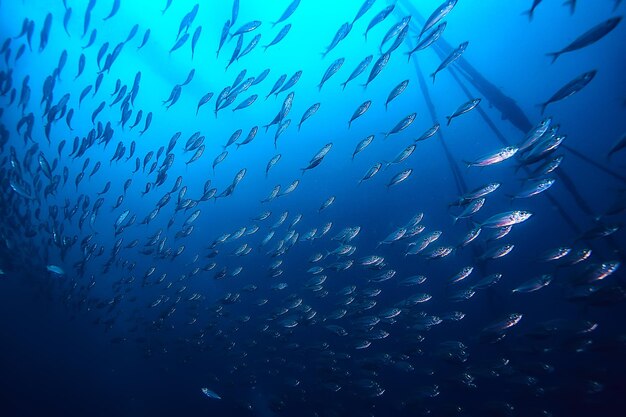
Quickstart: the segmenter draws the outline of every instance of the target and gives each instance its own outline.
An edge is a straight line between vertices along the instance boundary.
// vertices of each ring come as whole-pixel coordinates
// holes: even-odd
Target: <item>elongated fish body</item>
[[[289,32],[291,28],[291,24],[287,24],[282,28],[276,36],[269,44],[264,46],[264,50],[266,51],[269,47],[277,44],[286,37],[286,36]]]
[[[532,215],[532,213],[527,211],[520,211],[516,210],[497,214],[493,216],[482,222],[480,226],[484,228],[498,228],[515,225],[524,222],[529,219]]]
[[[405,91],[409,83],[409,80],[404,80],[395,87],[393,88],[389,94],[385,103],[385,109],[387,109],[389,103]]]
[[[254,103],[258,97],[258,95],[254,94],[245,99],[236,106],[232,111],[234,112],[234,111],[242,109],[248,107]]]
[[[261,38],[261,34],[257,34],[243,50],[237,57],[237,61],[238,60],[252,51],[259,43]]]
[[[555,102],[562,100],[571,96],[582,90],[586,86],[592,81],[598,71],[593,70],[592,71],[586,72],[577,77],[562,87],[547,101],[541,104],[541,113],[543,114],[548,105]]]
[[[272,88],[265,98],[266,99],[277,91],[278,91],[285,81],[287,76],[286,74],[282,74],[277,80]]]
[[[415,139],[415,142],[422,141],[428,139],[436,134],[440,129],[440,125],[441,124],[437,123],[434,125],[422,134],[419,138]]]
[[[224,44],[228,36],[231,26],[231,21],[227,20],[223,26],[217,51],[216,53],[216,57],[220,57],[219,56],[220,51]]]
[[[492,182],[464,194],[460,197],[457,202],[449,204],[452,205],[463,205],[467,204],[473,200],[486,196],[492,193],[498,189],[502,184],[498,182]]]
[[[178,49],[184,45],[187,41],[189,38],[189,34],[187,33],[185,33],[181,38],[176,41],[176,42],[169,51],[170,54],[174,51]]]
[[[421,38],[423,34],[429,30],[446,17],[448,13],[450,13],[456,4],[458,0],[447,0],[442,4],[430,15],[420,33],[418,38]]]
[[[232,34],[231,33],[231,38],[235,36],[241,35],[245,33],[248,33],[255,30],[261,26],[262,22],[257,20],[253,21],[251,21],[243,25]]]
[[[286,20],[295,12],[299,5],[301,0],[293,0],[288,6],[278,20],[272,23],[272,27]]]
[[[349,122],[348,123],[348,128],[350,128],[353,121],[363,115],[369,109],[371,105],[371,101],[367,100],[358,107],[354,112]]]
[[[316,103],[312,105],[311,105],[304,113],[298,125],[298,130],[300,130],[301,126],[304,122],[315,114],[319,109],[321,105],[321,103]]]
[[[353,24],[371,9],[376,0],[364,0],[363,4],[362,4],[353,20]]]
[[[413,113],[408,115],[396,124],[389,132],[385,133],[385,138],[386,138],[391,135],[396,134],[401,132],[410,126],[414,121],[416,117],[416,113]]]
[[[358,143],[354,151],[352,156],[352,160],[354,160],[354,158],[357,154],[361,152],[370,145],[374,138],[374,135],[370,135],[365,138]]]
[[[379,48],[381,52],[384,45],[391,39],[399,37],[402,31],[407,28],[411,18],[411,15],[403,17],[401,21],[392,26],[385,35],[382,40]],[[390,50],[386,52],[391,52]]]
[[[403,162],[411,156],[414,151],[416,147],[416,145],[414,144],[410,144],[396,156],[396,158],[390,162],[386,163],[386,168],[393,164],[398,164]]]
[[[515,199],[528,198],[534,196],[543,192],[550,188],[554,183],[555,179],[551,178],[539,179],[541,180],[532,181],[530,185],[529,185],[521,191],[511,197],[511,199]]]
[[[387,188],[398,184],[407,180],[413,171],[413,170],[409,168],[393,176],[389,183],[387,184]]]
[[[578,37],[568,45],[559,51],[558,52],[548,53],[547,55],[552,57],[552,63],[554,63],[558,58],[562,54],[584,48],[600,40],[614,29],[621,22],[621,17],[616,17],[607,20],[593,27]]]
[[[383,21],[392,13],[395,7],[395,3],[386,7],[373,17],[368,26],[364,34],[365,39],[367,42],[367,35],[370,30]]]
[[[519,152],[523,152],[528,149],[535,145],[535,143],[544,136],[552,124],[552,118],[546,118],[540,122],[537,126],[530,131],[523,142],[519,146]]]
[[[339,28],[330,44],[327,48],[325,52],[321,53],[323,58],[331,51],[348,35],[352,28],[352,24],[346,22]]]
[[[444,59],[444,60],[435,71],[431,76],[433,79],[433,83],[435,82],[435,78],[438,72],[442,71],[444,69],[459,58],[463,54],[467,47],[469,43],[467,42],[463,42],[455,49],[451,52],[449,56]]]
[[[440,24],[432,31],[427,36],[420,40],[416,46],[412,50],[407,53],[409,62],[413,53],[427,48],[437,41],[441,36],[446,28],[447,22],[444,22]]]
[[[549,274],[545,274],[543,275],[532,279],[521,284],[512,290],[513,293],[528,293],[537,291],[542,288],[546,287],[548,285],[552,282],[553,276]]]
[[[474,161],[464,161],[468,167],[477,166],[482,167],[496,164],[504,161],[510,158],[516,154],[519,148],[513,146],[509,146],[501,149],[493,153],[484,156]]]
[[[369,55],[363,59],[353,71],[349,77],[345,82],[340,85],[342,85],[342,89],[345,89],[345,87],[349,82],[357,77],[362,73],[364,72],[371,62],[373,58],[373,55]]]
[[[624,134],[623,134],[621,138],[612,146],[607,155],[607,159],[610,159],[612,155],[621,150],[626,149],[626,133]]]
[[[335,74],[337,73],[342,66],[345,60],[344,58],[340,58],[331,63],[331,64],[327,69],[324,74],[318,86],[318,90],[321,91],[321,89],[326,81]]]
[[[375,63],[370,73],[367,81],[364,85],[365,88],[377,77],[387,64],[390,58],[390,53],[387,52],[383,54],[379,58]]]
[[[382,163],[377,163],[371,167],[361,179],[359,182],[359,184],[362,182],[370,179],[379,172],[382,167]]]
[[[235,49],[234,49],[230,60],[225,69],[226,71],[234,61],[239,57],[239,52],[240,54],[243,44],[243,36],[239,35],[237,39],[237,43]]]
[[[479,104],[481,100],[482,99],[478,98],[477,99],[473,99],[467,102],[462,105],[450,116],[446,116],[447,120],[447,125],[450,125],[452,119],[468,112],[472,110],[479,105]]]
[[[302,70],[297,70],[294,74],[275,94],[276,96],[281,93],[288,90],[294,86],[299,80],[302,74]]]

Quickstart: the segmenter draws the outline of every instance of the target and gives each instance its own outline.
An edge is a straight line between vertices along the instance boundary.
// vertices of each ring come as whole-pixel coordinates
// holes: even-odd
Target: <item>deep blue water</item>
[[[194,1],[150,2],[123,0],[109,20],[114,1],[28,1],[0,2],[0,42],[0,272],[0,414],[8,416],[173,416],[177,415],[272,416],[528,416],[623,415],[626,338],[623,323],[626,293],[623,268],[626,152],[615,145],[626,141],[625,29],[622,22],[600,39],[551,61],[547,53],[561,50],[586,31],[624,12],[619,0],[577,1],[573,10],[559,1],[541,1],[531,21],[524,13],[534,1],[460,0],[438,24],[447,23],[440,39],[406,59],[427,19],[442,0],[378,0],[353,23],[363,1],[301,1],[291,16],[273,26],[292,1],[241,1],[236,16],[231,3],[201,2],[193,19]],[[551,128],[534,145],[501,162],[482,167],[465,165],[508,146],[518,147],[547,119]],[[240,36],[227,39],[216,57],[224,22],[233,20],[230,33],[255,20],[262,24],[241,36],[243,49],[259,34],[259,45],[227,67]],[[466,208],[450,205],[469,192],[490,183],[500,184],[475,214],[453,221]],[[512,210],[533,213],[497,241],[486,219]],[[596,75],[585,87],[541,110],[540,106],[569,82],[594,69]],[[240,144],[255,126],[259,131],[250,144],[228,146],[226,159],[212,167],[233,133],[241,128]],[[527,198],[511,198],[537,179],[555,180],[550,189]],[[277,79],[303,71],[294,86],[265,99]],[[463,42],[469,43],[460,58],[431,78],[443,59]],[[387,63],[364,89],[378,59],[400,38]],[[194,161],[187,141],[196,132],[203,137],[201,157]],[[405,254],[436,230],[442,235],[419,254]],[[323,56],[341,25],[353,22],[347,36]],[[458,107],[478,97],[479,106],[445,124]],[[363,36],[373,17],[391,3],[394,11]],[[370,54],[373,60],[360,75],[341,88],[357,65]],[[411,22],[380,47],[386,33],[408,15]],[[410,238],[407,223],[419,213],[424,230]],[[297,180],[296,190],[263,203],[278,184],[283,191]],[[525,282],[545,275],[548,285],[525,292]],[[286,130],[275,140],[278,124],[265,128],[282,110]],[[391,89],[407,79],[407,88],[384,108]],[[406,129],[386,136],[400,121],[415,112],[415,119]],[[231,102],[216,112],[219,94],[230,86]],[[332,62],[344,62],[320,89],[320,81]],[[554,172],[538,172],[542,163],[563,156]],[[368,99],[371,107],[347,128],[354,111]],[[406,160],[386,166],[412,143],[416,148]],[[557,260],[545,261],[545,253],[563,247],[568,254]],[[467,278],[451,284],[452,277],[466,265],[474,268]],[[292,27],[279,43],[263,50],[287,23]],[[462,248],[463,236],[481,226],[479,238]],[[423,141],[413,142],[437,122],[440,132]],[[491,260],[489,250],[514,245],[509,253]],[[407,180],[389,187],[395,174],[411,168]],[[297,128],[305,111],[317,102],[320,109]],[[353,157],[358,142],[374,134],[371,144]],[[383,168],[369,180],[358,182],[378,162]],[[394,231],[406,232],[399,240],[378,245]],[[188,40],[172,52],[180,27]],[[407,287],[405,279],[421,274],[425,282]],[[259,96],[249,107],[232,110],[251,95]],[[258,84],[242,87],[267,69],[270,73]],[[359,227],[353,239],[340,238],[342,230]],[[164,103],[179,85],[179,95],[169,109]],[[447,256],[430,260],[437,248],[450,248]],[[327,144],[333,144],[321,161],[313,158]],[[521,316],[504,329],[503,320],[513,313]],[[494,274],[502,276],[490,286],[480,281]],[[461,290],[471,291],[469,300],[454,300]],[[265,174],[269,160],[280,153],[280,160]],[[211,91],[213,97],[196,111],[200,99]],[[320,205],[332,195],[335,202],[320,212]],[[220,400],[203,395],[202,387],[217,393]],[[367,267],[363,259],[371,254],[380,257]],[[293,94],[292,107],[284,111],[288,94]],[[246,171],[235,187],[233,177]]]

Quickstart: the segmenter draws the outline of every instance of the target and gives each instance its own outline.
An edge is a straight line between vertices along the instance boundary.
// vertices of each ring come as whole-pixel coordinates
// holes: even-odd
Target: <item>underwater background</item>
[[[625,279],[623,266],[626,165],[626,32],[621,1],[497,0],[408,0],[138,1],[122,0],[72,1],[0,1],[0,385],[0,414],[6,416],[240,416],[621,416],[626,405]]]

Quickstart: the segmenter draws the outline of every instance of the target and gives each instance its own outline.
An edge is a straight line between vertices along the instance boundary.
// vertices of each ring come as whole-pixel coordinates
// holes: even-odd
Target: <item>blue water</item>
[[[227,68],[238,38],[227,39],[216,58],[223,23],[233,17],[232,3],[202,2],[186,31],[190,39],[173,52],[180,24],[196,3],[182,0],[150,2],[122,0],[118,11],[106,22],[114,1],[95,0],[85,26],[88,1],[1,1],[0,6],[0,153],[0,341],[0,416],[173,416],[177,415],[272,416],[526,416],[623,415],[626,338],[624,267],[625,151],[606,156],[626,131],[626,95],[623,22],[597,42],[559,57],[553,65],[546,53],[558,51],[592,27],[624,12],[624,5],[607,0],[577,2],[574,13],[557,1],[540,1],[531,20],[524,13],[533,1],[460,0],[445,18],[446,28],[438,42],[406,59],[425,21],[442,0],[375,2],[338,45],[322,56],[341,25],[353,20],[363,1],[302,1],[290,18],[272,27],[292,1],[242,1],[231,32],[256,19],[262,25],[243,36],[243,48],[260,33],[259,45]],[[543,177],[556,179],[552,188],[529,198],[510,199],[529,183],[522,153],[492,166],[466,168],[466,163],[510,145],[518,145],[547,116],[566,139],[540,162],[563,155],[561,166]],[[495,229],[484,227],[478,238],[464,248],[458,245],[467,232],[493,215],[513,210],[529,210],[533,215],[499,240],[489,241]],[[381,72],[364,88],[389,28],[411,14],[408,34]],[[448,206],[465,193],[492,182],[501,184],[475,215],[452,222],[463,208]],[[242,82],[269,69],[268,78],[238,94],[233,103],[215,113],[217,96],[245,70]],[[572,79],[596,69],[596,78],[574,95],[549,105],[543,116],[539,106]],[[418,212],[425,230],[417,236],[378,246],[390,233],[406,225]],[[100,66],[136,25],[138,29],[103,75],[95,96],[99,49],[108,41]],[[502,279],[462,302],[453,301],[454,294],[497,272]],[[264,129],[279,113],[288,94],[293,93],[289,127],[275,140],[277,125]],[[345,227],[361,227],[347,256],[328,255],[343,243],[336,237]],[[224,161],[211,168],[233,133],[241,128],[240,144],[255,125],[260,130],[249,145],[229,145]],[[412,155],[399,164],[386,165],[437,122],[441,132],[416,144]],[[246,172],[230,196],[201,200],[207,180],[219,196],[243,168]],[[277,78],[303,71],[294,87],[266,98]],[[204,137],[204,153],[194,163],[184,145],[196,131]],[[122,105],[139,71],[140,79],[128,122],[121,126]],[[470,42],[460,59],[430,78],[451,48]],[[411,245],[435,230],[442,236],[418,255],[404,255]],[[527,280],[549,273],[551,284],[532,292],[513,292]],[[482,99],[478,107],[446,124],[446,117],[473,97]],[[495,332],[485,329],[514,312],[522,315],[520,322]],[[387,18],[362,36],[373,17],[392,2],[396,7]],[[169,110],[163,103],[194,69],[193,77]],[[497,259],[483,259],[486,250],[512,243],[512,252]],[[567,246],[572,252],[557,261],[541,260],[547,250]],[[368,54],[374,57],[365,71],[341,89],[354,69]],[[398,122],[414,112],[417,118],[406,130],[384,137]],[[339,70],[319,89],[323,73],[337,58],[345,59]],[[326,143],[333,146],[317,167],[301,172]],[[469,278],[451,285],[450,278],[466,265],[475,267]],[[296,190],[263,203],[277,184],[283,191],[297,179]],[[409,87],[385,107],[390,90],[406,79]],[[163,167],[169,142],[178,131],[171,168]],[[292,26],[284,40],[262,51],[286,23]],[[454,251],[441,259],[426,259],[434,248],[450,246]],[[378,269],[358,264],[369,254],[383,257]],[[51,90],[47,89],[64,50],[68,57]],[[615,271],[595,280],[590,274],[613,261]],[[141,225],[168,192],[171,198],[152,220]],[[40,48],[44,20],[51,14],[48,44]],[[368,99],[373,104],[347,128],[355,110]],[[411,168],[407,181],[388,187],[394,175]],[[316,102],[320,109],[297,129],[303,113]],[[374,134],[372,143],[352,159],[357,143]],[[314,266],[322,266],[326,281],[313,286]],[[407,288],[404,278],[425,275],[426,282]],[[231,111],[253,93],[259,96],[250,107]],[[376,162],[383,166],[371,179],[358,183]],[[572,265],[580,249],[592,249],[589,258]],[[34,23],[30,48],[21,27]],[[96,138],[78,157],[74,144],[88,143],[86,138]],[[373,282],[378,273],[396,271],[390,280]],[[107,122],[114,133],[106,146],[102,140]],[[428,294],[426,302],[406,303],[415,294]],[[282,157],[266,176],[267,163],[278,153]],[[127,89],[115,106],[117,81]],[[191,37],[202,26],[192,60]],[[199,100],[210,91],[214,96],[196,112]],[[464,313],[460,321],[445,320],[452,311]],[[336,201],[322,212],[319,206],[332,195]],[[200,388],[212,389],[221,399],[206,397]],[[80,54],[85,55],[85,69],[77,77]],[[110,162],[121,145],[126,148],[120,160]],[[113,226],[127,209],[123,230]],[[349,259],[354,263],[344,271],[334,266]],[[384,318],[390,308],[399,308],[397,318]],[[266,210],[272,213],[266,220],[252,220]],[[168,173],[162,185],[157,182],[159,170]],[[346,316],[333,319],[330,315],[343,308]],[[353,300],[342,289],[354,285]],[[261,243],[272,229],[275,234],[268,244]],[[79,106],[81,91],[93,86]],[[367,318],[381,319],[373,325],[361,324]],[[149,111],[153,121],[142,135]],[[92,120],[95,109],[104,102],[104,109]],[[49,179],[41,157],[52,167]],[[95,29],[95,43],[84,49]],[[140,109],[142,120],[130,130]],[[65,33],[66,8],[72,8]],[[184,222],[198,209],[197,220]],[[97,161],[102,167],[89,177]],[[139,49],[148,28],[148,42]]]

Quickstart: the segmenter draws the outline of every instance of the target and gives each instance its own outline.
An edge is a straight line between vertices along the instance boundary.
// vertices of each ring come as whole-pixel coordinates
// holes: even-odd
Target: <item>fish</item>
[[[435,71],[430,75],[433,79],[433,84],[437,74],[459,58],[465,51],[470,42],[466,42],[468,41],[462,43],[455,49],[446,57]]]
[[[364,0],[363,4],[362,4],[354,18],[352,22],[352,24],[353,24],[371,9],[376,0]]]
[[[119,9],[121,2],[121,0],[113,0],[113,3],[112,8],[110,12],[107,16],[103,18],[103,21],[105,21],[115,16]]]
[[[261,36],[261,34],[257,34],[250,42],[241,52],[236,58],[238,62],[238,60],[249,53],[259,44]]]
[[[220,400],[223,398],[215,392],[205,387],[203,388],[201,388],[202,393],[209,398],[213,399]]]
[[[136,48],[139,50],[143,48],[147,43],[150,37],[151,33],[151,29],[147,29],[144,34],[142,41],[138,47]]]
[[[482,167],[488,166],[500,163],[509,159],[515,155],[518,151],[518,148],[514,146],[507,146],[492,153],[488,154],[473,161],[464,161],[467,167],[477,166]]]
[[[544,114],[546,109],[548,105],[558,101],[562,100],[571,96],[579,92],[585,87],[593,80],[596,75],[597,71],[595,70],[591,70],[580,75],[566,84],[562,87],[555,93],[545,102],[539,105],[541,108],[541,113]]]
[[[65,274],[65,272],[62,267],[55,265],[50,264],[46,266],[46,268],[48,271],[60,276],[66,275]]]
[[[422,141],[428,139],[436,134],[440,129],[440,125],[439,123],[435,123],[432,127],[427,130],[418,138],[414,140],[415,142]]]
[[[220,51],[224,44],[228,36],[231,26],[231,21],[227,20],[224,24],[222,29],[217,51],[216,53],[216,57],[220,57],[219,56]]]
[[[327,54],[331,52],[341,41],[347,37],[352,28],[352,24],[346,22],[340,26],[333,38],[330,44],[322,54],[322,58],[325,58]]]
[[[343,83],[341,83],[342,87],[342,90],[345,89],[346,85],[351,81],[357,77],[367,69],[373,58],[373,55],[369,55],[364,58],[353,71],[346,81]]]
[[[418,36],[420,40],[424,33],[425,33],[435,26],[449,14],[455,6],[459,0],[447,0],[443,3],[434,11],[432,13],[426,21],[423,27]]]
[[[386,186],[388,188],[396,185],[407,180],[414,170],[410,168],[406,169],[395,175],[392,178]]]
[[[300,0],[292,0],[285,10],[279,18],[279,19],[274,22],[272,22],[272,27],[276,26],[277,24],[281,23],[289,18],[297,9],[300,3]]]
[[[202,29],[202,26],[198,26],[194,32],[192,38],[191,49],[192,53],[191,57],[193,61],[193,59],[196,45],[200,37]]]
[[[392,165],[393,164],[398,164],[403,162],[411,156],[416,148],[416,144],[410,144],[395,157],[391,162],[387,162],[385,166],[385,169]]]
[[[369,75],[368,79],[366,83],[362,85],[365,88],[377,77],[387,64],[390,58],[390,52],[385,52],[387,53],[382,54],[379,58],[375,63]]]
[[[289,32],[291,28],[291,24],[288,24],[283,27],[272,41],[268,44],[263,46],[265,51],[270,47],[275,45],[277,44],[285,38]]]
[[[611,148],[607,154],[607,158],[609,161],[613,154],[614,154],[626,148],[626,134],[625,132]]]
[[[446,116],[447,121],[447,125],[449,126],[453,118],[457,117],[470,111],[477,107],[481,101],[480,97],[475,99],[472,99],[469,101],[460,106],[452,115],[448,116]]]
[[[367,35],[371,29],[372,29],[377,25],[382,22],[392,13],[395,8],[395,4],[391,4],[383,9],[376,15],[372,18],[365,32],[364,33],[364,37],[367,42]]]
[[[367,100],[358,107],[354,112],[351,118],[348,123],[348,128],[352,127],[351,126],[351,123],[356,119],[362,116],[369,109],[371,105],[371,101]]]
[[[621,22],[621,17],[614,17],[598,24],[581,35],[565,47],[559,51],[547,53],[552,59],[552,64],[563,54],[584,48],[600,40],[610,33]]]
[[[257,20],[247,22],[237,29],[234,33],[230,34],[230,38],[241,35],[251,32],[257,29],[261,26],[262,22]]]
[[[406,53],[407,57],[407,61],[410,61],[411,57],[415,52],[426,49],[437,41],[442,35],[448,23],[444,22],[440,24],[423,39],[422,38],[413,49]]]
[[[370,179],[378,173],[382,167],[382,163],[375,163],[365,174],[359,181],[358,184],[361,184],[362,182]]]
[[[416,117],[416,113],[411,113],[397,123],[390,131],[385,133],[385,138],[386,138],[391,135],[399,133],[403,131],[411,125],[414,121]]]
[[[385,108],[387,111],[388,105],[389,103],[405,91],[409,83],[409,80],[407,79],[398,84],[397,86],[393,88],[389,94],[385,103]]]
[[[176,42],[169,51],[170,55],[173,51],[175,51],[181,47],[186,43],[189,38],[189,34],[187,33],[185,33],[181,38],[176,41]]]
[[[522,13],[528,15],[530,22],[533,19],[535,10],[542,1],[543,0],[533,0],[533,2],[530,9],[529,10]]]
[[[373,135],[369,135],[358,143],[354,151],[352,156],[352,160],[354,160],[354,158],[357,154],[361,152],[370,145],[373,140],[375,136]]]
[[[301,125],[307,120],[315,114],[316,114],[319,109],[321,105],[321,103],[315,103],[309,107],[304,113],[298,125],[298,131],[300,131]]]
[[[319,84],[318,85],[318,89],[320,92],[325,82],[331,77],[339,71],[339,70],[342,66],[345,60],[344,58],[339,58],[333,62],[327,69],[324,74]]]
[[[478,225],[482,228],[499,228],[519,224],[528,220],[532,216],[532,212],[521,210],[514,210],[516,211],[511,211],[497,214],[490,217],[486,220]]]
[[[69,32],[67,28],[67,27],[72,15],[72,8],[70,7],[71,8],[67,8],[64,15],[63,22],[64,29],[67,35],[70,36]]]

